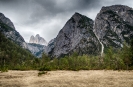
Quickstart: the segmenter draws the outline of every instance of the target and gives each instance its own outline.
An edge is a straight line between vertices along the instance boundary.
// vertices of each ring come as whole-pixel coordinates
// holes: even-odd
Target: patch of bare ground
[[[83,71],[48,71],[48,73],[43,75],[38,76],[38,71],[10,71],[2,73],[0,73],[0,87],[133,87],[133,71],[118,71],[106,70],[108,71],[100,70],[90,70],[86,71],[82,70]]]

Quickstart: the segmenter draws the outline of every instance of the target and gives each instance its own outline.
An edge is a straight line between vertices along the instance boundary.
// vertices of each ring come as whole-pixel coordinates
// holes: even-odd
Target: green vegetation
[[[47,73],[46,71],[40,71],[38,74],[38,76],[40,76],[44,74],[48,74]]]
[[[0,70],[3,71],[8,71],[8,69],[23,70],[33,69],[34,67],[33,63],[36,58],[32,55],[29,51],[22,48],[10,40],[5,37],[1,32],[0,34]]]
[[[118,50],[114,49],[111,47],[107,49],[106,50],[104,56],[98,56],[90,55],[92,56],[84,55],[80,56],[76,53],[74,53],[70,56],[66,56],[62,58],[54,58],[52,59],[47,56],[48,55],[43,54],[41,58],[37,58],[32,55],[29,51],[24,49],[17,45],[13,42],[0,33],[0,70],[4,72],[7,71],[9,70],[7,69],[16,70],[31,70],[35,69],[40,71],[38,74],[38,76],[48,73],[43,71],[58,70],[75,70],[73,71],[82,70],[96,70],[103,69],[120,70],[128,70],[133,69],[133,41],[132,39],[131,44],[132,45],[128,46],[125,44],[122,46],[124,47]]]
[[[76,54],[75,52],[74,54],[70,56],[66,56],[62,58],[55,58],[51,60],[46,55],[42,57],[43,61],[45,61],[45,62],[41,67],[39,70],[42,71],[59,70],[75,70],[73,71],[82,70],[98,70],[102,69],[113,70],[129,70],[133,69],[133,40],[131,43],[131,46],[128,46],[124,44],[122,48],[118,50],[117,48],[117,50],[112,48],[113,47],[109,47],[106,51],[103,57],[99,56],[90,56],[86,55],[78,56],[77,52]]]

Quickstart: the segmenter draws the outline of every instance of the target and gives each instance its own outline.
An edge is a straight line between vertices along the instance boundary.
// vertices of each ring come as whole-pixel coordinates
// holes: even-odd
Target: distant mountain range
[[[19,45],[21,47],[27,49],[34,55],[38,57],[41,57],[42,52],[43,52],[45,47],[47,46],[44,46],[48,44],[47,43],[43,38],[38,35],[37,34],[35,38],[34,39],[33,37],[34,41],[31,39],[30,41],[31,43],[26,43],[22,36],[18,33],[20,32],[17,32],[13,24],[10,19],[4,16],[4,14],[0,13],[0,32],[4,34],[7,38]],[[32,41],[34,42],[32,44]]]
[[[41,57],[43,52],[44,52],[48,43],[46,41],[42,36],[41,38],[39,34],[37,34],[34,38],[33,34],[30,38],[29,43],[27,43],[27,47],[32,53],[33,54],[38,57]]]
[[[113,5],[111,6],[103,7],[97,15],[96,19],[94,21],[91,19],[81,14],[76,12],[66,23],[64,27],[61,29],[56,38],[52,39],[47,45],[47,42],[38,34],[34,37],[35,36],[31,36],[29,43],[26,43],[21,35],[16,31],[14,26],[12,22],[1,13],[0,16],[0,32],[2,33],[8,38],[13,41],[20,46],[31,51],[31,53],[39,57],[41,57],[41,54],[44,52],[51,57],[62,57],[66,55],[70,55],[74,53],[75,52],[79,54],[80,55],[86,54],[89,55],[102,55],[108,47],[112,46],[114,48],[118,49],[122,47],[124,42],[128,44],[130,44],[131,39],[133,39],[133,9],[127,6],[121,5]]]
[[[39,36],[41,35],[37,34],[34,38],[33,34],[30,38],[29,43],[33,43],[43,45],[47,46],[47,43],[45,39]]]

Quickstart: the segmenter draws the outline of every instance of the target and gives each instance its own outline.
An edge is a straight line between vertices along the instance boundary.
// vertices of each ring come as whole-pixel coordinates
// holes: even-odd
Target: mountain
[[[18,69],[21,67],[19,66],[27,67],[32,66],[33,62],[32,62],[36,57],[31,54],[28,50],[24,49],[25,47],[26,49],[27,45],[24,40],[22,36],[16,31],[14,26],[10,19],[7,18],[3,15],[5,14],[0,13],[0,70],[2,69],[6,69],[7,66],[9,70],[10,69]]]
[[[19,32],[16,31],[14,26],[10,19],[8,19],[8,18],[3,15],[5,14],[0,13],[0,32],[5,35],[5,36],[13,41],[19,45],[24,48],[26,48],[26,44],[23,38],[19,33]]]
[[[130,42],[133,37],[133,9],[127,6],[121,5],[111,5],[113,6],[109,6],[103,7],[97,15],[95,19],[95,21],[85,16],[78,13],[76,13],[68,20],[64,26],[60,31],[57,36],[57,37],[52,40],[47,44],[47,43],[44,38],[40,37],[40,35],[38,34],[34,37],[35,36],[31,36],[29,43],[26,43],[21,35],[16,31],[14,26],[10,19],[6,18],[1,12],[0,15],[0,32],[9,39],[17,44],[22,47],[31,51],[32,54],[38,57],[40,57],[43,52],[44,52],[50,56],[51,57],[62,57],[66,55],[70,55],[74,53],[75,52],[79,54],[80,55],[86,54],[89,55],[97,55],[101,54],[106,51],[104,50],[111,46],[114,48],[119,48],[123,47],[123,43],[130,44]]]
[[[104,50],[108,48],[111,46],[114,48],[119,48],[123,47],[123,43],[130,44],[131,40],[133,37],[133,8],[127,7],[129,6],[119,5],[113,5],[111,6],[103,7],[97,15],[94,22],[92,19],[91,19],[78,13],[76,13],[69,19],[65,25],[60,31],[57,36],[54,40],[55,41],[51,43],[45,48],[48,50],[49,47],[49,51],[44,51],[49,55],[53,57],[60,57],[65,55],[69,55],[75,52],[76,52],[80,55],[85,54],[92,55],[96,55],[101,53],[101,55],[106,51]]]
[[[45,39],[39,36],[41,35],[37,34],[34,38],[33,34],[30,38],[30,39],[29,43],[33,43],[43,45],[47,46],[47,43]]]
[[[32,54],[38,57],[41,57],[43,52],[45,51],[47,44],[47,43],[44,38],[40,37],[40,36],[38,33],[34,38],[33,34],[30,38],[29,43],[27,43],[27,49],[31,51]]]
[[[46,47],[47,46],[43,45],[32,43],[27,43],[27,47],[29,51],[30,49],[30,52],[34,55],[39,58],[43,55],[42,54],[44,51]]]
[[[35,35],[37,36],[33,39],[35,39],[35,43],[39,43],[38,44],[26,43],[22,36],[18,33],[20,32],[17,32],[12,22],[9,18],[5,17],[4,14],[0,13],[0,31],[4,36],[12,41],[14,41],[12,42],[20,46],[21,47],[26,49],[27,50],[28,50],[34,55],[38,57],[41,57],[42,52],[44,51],[45,47],[44,45],[40,45],[40,44],[44,44],[47,45],[47,43],[43,38],[38,35]],[[32,42],[32,38],[31,36],[31,40]]]
[[[99,40],[103,45],[102,49],[103,48],[109,48],[107,47],[111,46],[115,48],[119,48],[122,47],[124,42],[126,42],[128,45],[133,37],[133,9],[127,6],[121,5],[111,5],[113,6],[102,7],[102,8],[99,13],[98,13],[96,18],[95,20],[94,31],[97,36]]]
[[[93,25],[94,21],[91,19],[85,16],[78,13],[75,13],[67,22],[65,25],[60,31],[55,39],[54,46],[54,48],[50,51],[52,52],[49,52],[52,57],[61,57],[66,55],[70,55],[74,53],[75,52],[76,52],[80,55],[86,54],[91,55],[95,55],[100,54],[101,49],[101,45],[94,33],[93,30]]]
[[[44,51],[45,53],[46,54],[50,56],[52,56],[52,53],[55,46],[55,38],[51,40],[50,40]]]

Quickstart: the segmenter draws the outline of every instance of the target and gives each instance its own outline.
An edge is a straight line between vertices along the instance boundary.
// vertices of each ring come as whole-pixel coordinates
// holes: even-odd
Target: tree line
[[[106,51],[103,56],[84,55],[80,56],[76,53],[74,53],[70,56],[66,56],[62,58],[55,58],[51,60],[50,59],[49,57],[44,54],[43,54],[42,58],[43,62],[43,66],[42,64],[39,70],[41,71],[50,70],[99,70],[103,69],[112,70],[132,70],[133,68],[133,40],[132,40],[130,45],[129,46],[125,44],[124,43],[123,48],[119,49],[116,49],[112,47],[109,47]]]
[[[0,32],[0,70],[3,71],[7,71],[9,69],[24,69],[22,70],[27,69],[32,69],[33,67],[33,63],[36,58],[36,57],[31,54],[28,50],[24,49],[16,44],[12,41],[8,39]]]
[[[13,42],[5,37],[1,32],[0,35],[0,70],[2,71],[15,70],[33,70],[33,69],[42,71],[57,70],[99,70],[103,69],[116,70],[129,70],[133,69],[133,40],[132,40],[130,45],[123,44],[123,48],[119,49],[114,49],[113,47],[109,47],[106,51],[103,56],[102,56],[84,55],[80,56],[76,53],[74,53],[70,56],[66,56],[62,58],[52,58],[52,59],[45,54],[43,53],[41,58],[37,58],[31,54],[28,50],[24,49]]]

